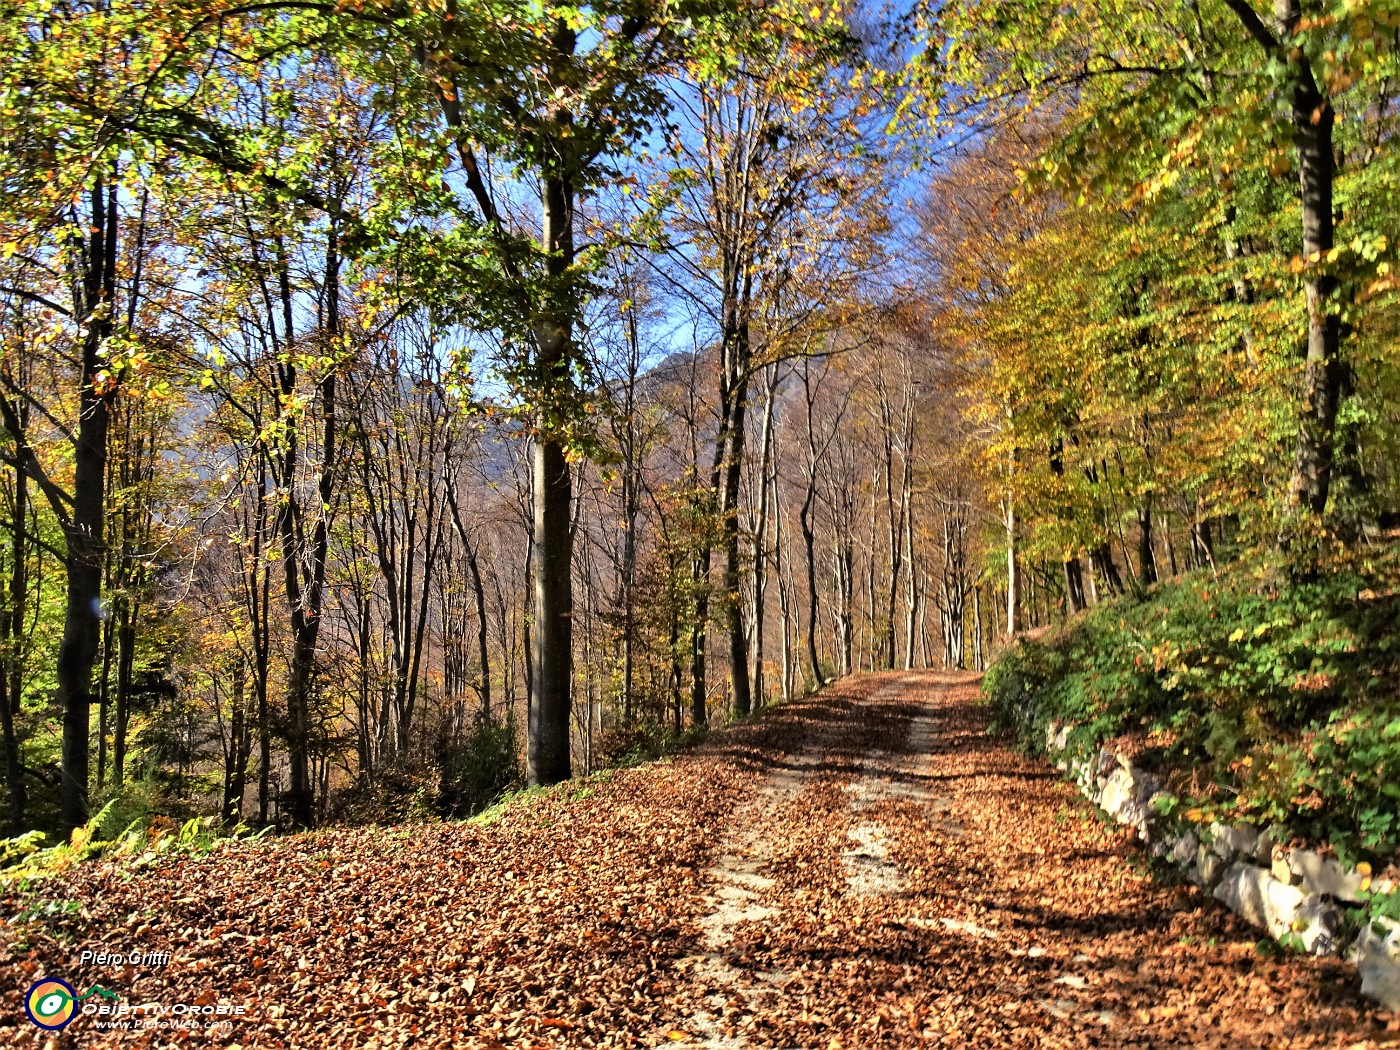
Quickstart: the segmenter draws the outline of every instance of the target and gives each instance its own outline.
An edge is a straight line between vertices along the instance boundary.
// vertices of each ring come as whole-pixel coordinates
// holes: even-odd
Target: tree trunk
[[[1289,498],[1291,505],[1321,516],[1327,503],[1334,459],[1335,425],[1346,371],[1340,358],[1340,317],[1333,299],[1339,288],[1337,277],[1311,267],[1306,270],[1305,288],[1308,322],[1303,395],[1298,417],[1299,427]],[[1293,48],[1288,58],[1295,143],[1299,162],[1304,259],[1319,259],[1334,247],[1333,185],[1335,177],[1335,159],[1332,142],[1335,115],[1329,99],[1318,89],[1309,60],[1300,48]],[[1275,16],[1287,37],[1291,37],[1301,16],[1299,0],[1275,0]]]
[[[4,657],[0,664],[0,739],[3,743],[7,792],[9,800],[9,835],[18,836],[24,829],[27,800],[15,721],[22,710],[22,651],[27,600],[26,519],[28,515],[27,477],[22,469],[15,469],[13,512],[11,523],[11,558],[8,601],[1,620],[0,644],[4,645]]]
[[[1225,0],[1252,39],[1263,49],[1268,58],[1286,69],[1284,80],[1292,115],[1295,147],[1299,163],[1303,258],[1309,262],[1304,282],[1308,320],[1303,393],[1298,413],[1299,427],[1289,491],[1289,507],[1316,515],[1323,513],[1329,493],[1334,454],[1336,417],[1343,392],[1346,368],[1340,358],[1340,316],[1331,301],[1340,285],[1332,273],[1318,273],[1317,262],[1334,247],[1333,193],[1335,176],[1333,141],[1335,113],[1329,98],[1318,85],[1308,54],[1292,40],[1302,19],[1301,0],[1274,0],[1272,26],[1261,19],[1249,0]],[[1286,522],[1278,541],[1286,547],[1292,529]]]
[[[1066,605],[1066,616],[1074,615],[1086,607],[1082,569],[1078,556],[1063,561],[1063,572],[1065,585]]]
[[[240,658],[235,671],[229,737],[229,749],[226,761],[225,788],[221,811],[221,818],[225,823],[234,824],[241,814],[246,787],[246,765],[249,751],[246,712],[246,668]]]
[[[752,710],[748,661],[748,640],[743,621],[740,588],[741,556],[739,538],[739,501],[744,451],[747,389],[747,377],[740,379],[735,387],[724,489],[723,523],[726,558],[724,577],[726,616],[728,628],[730,673],[736,715],[747,716]],[[747,324],[743,324],[743,340],[747,342]]]
[[[764,628],[766,605],[767,538],[771,484],[774,409],[779,382],[779,365],[773,364],[768,378],[760,442],[759,485],[753,543],[753,598],[752,621],[754,629],[752,695],[760,707],[765,704],[766,686],[764,671]]]
[[[818,594],[815,552],[815,533],[812,525],[811,514],[815,480],[809,479],[807,494],[799,518],[805,548],[808,591],[807,626],[807,647],[810,670],[814,686],[819,687],[825,684],[817,647],[817,626]]]
[[[974,587],[973,594],[974,629],[974,668],[979,672],[986,671],[983,644],[983,628],[981,606],[981,587],[980,583]]]
[[[107,453],[110,411],[115,389],[104,374],[107,363],[102,353],[112,328],[117,250],[117,191],[100,179],[91,191],[92,219],[84,278],[83,309],[88,330],[82,345],[82,369],[78,419],[74,453],[72,509],[65,527],[67,586],[64,626],[57,661],[57,700],[63,714],[60,803],[62,827],[69,830],[87,821],[91,684],[100,639]]]
[[[288,507],[281,510],[282,555],[293,638],[287,690],[288,723],[286,732],[290,775],[287,796],[293,826],[310,827],[315,821],[315,783],[311,766],[311,703],[315,687],[315,659],[322,619],[329,546],[329,515],[334,493],[338,433],[336,363],[331,363],[318,384],[322,428],[321,453],[315,522],[306,555],[310,565],[302,569],[303,535],[298,516]],[[332,355],[339,350],[339,276],[338,231],[334,222],[328,231],[324,281],[324,328],[320,335]],[[289,437],[281,483],[290,488],[295,482],[297,447]],[[294,374],[283,365],[283,398],[292,396]]]
[[[1146,587],[1157,582],[1158,577],[1153,544],[1153,522],[1152,497],[1150,493],[1145,493],[1137,511],[1139,529],[1138,542],[1139,568],[1139,582]]]
[[[1019,629],[1020,582],[1017,563],[1016,518],[1014,503],[1009,495],[1006,501],[1005,522],[1007,573],[1006,604],[1006,629],[1008,639],[1014,639]]]
[[[1091,571],[1097,572],[1102,579],[1110,595],[1118,595],[1124,592],[1124,585],[1122,577],[1114,560],[1111,549],[1108,543],[1104,542],[1093,548],[1090,552]]]
[[[478,625],[477,639],[480,668],[479,693],[482,719],[489,722],[491,718],[491,680],[486,609],[486,598],[475,545],[467,543],[466,548],[468,565],[475,602]]]
[[[537,558],[534,576],[533,675],[528,719],[527,780],[533,786],[554,784],[571,777],[569,732],[571,708],[573,594],[572,589],[572,475],[558,431],[563,421],[547,403],[539,412],[534,443],[533,546]],[[561,174],[550,173],[543,180],[543,239],[548,253],[546,267],[552,282],[564,283],[574,260],[574,203],[571,185]],[[574,309],[571,297],[564,293],[561,300],[547,304],[548,315],[536,330],[537,367],[548,395],[553,395],[573,382],[567,371],[571,364]]]

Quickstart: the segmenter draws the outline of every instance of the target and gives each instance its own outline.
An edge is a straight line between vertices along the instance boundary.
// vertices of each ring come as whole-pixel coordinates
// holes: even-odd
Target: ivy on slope
[[[1058,632],[1014,645],[988,672],[984,687],[1000,725],[1014,727],[1024,747],[1042,750],[1049,721],[1072,723],[1074,745],[1095,748],[1116,737],[1144,763],[1171,771],[1171,788],[1202,818],[1285,825],[1294,836],[1334,846],[1343,858],[1384,860],[1400,852],[1400,574],[1390,559],[1354,561],[1308,580],[1295,580],[1273,563],[1258,561],[1234,567],[1218,578],[1201,572],[1155,589],[1144,599],[1104,603]]]

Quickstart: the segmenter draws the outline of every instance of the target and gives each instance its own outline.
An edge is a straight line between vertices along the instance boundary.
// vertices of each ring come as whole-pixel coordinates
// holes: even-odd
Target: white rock
[[[1227,825],[1216,822],[1210,825],[1209,834],[1212,849],[1220,858],[1228,863],[1238,858],[1252,858],[1259,836],[1258,829],[1249,824]]]
[[[1051,720],[1046,727],[1046,750],[1053,755],[1065,751],[1068,747],[1071,725]]]
[[[1135,786],[1132,775],[1126,770],[1120,768],[1113,771],[1104,784],[1099,803],[1103,809],[1116,819],[1124,820],[1119,813],[1131,810]],[[1123,821],[1131,823],[1135,821]]]
[[[1257,837],[1253,851],[1253,856],[1256,861],[1267,866],[1272,862],[1275,848],[1279,843],[1284,833],[1275,827],[1271,827],[1261,831]]]
[[[1252,924],[1265,929],[1276,939],[1291,931],[1295,918],[1306,896],[1300,889],[1277,880],[1267,871],[1249,864],[1235,863],[1227,868],[1214,892],[1214,897]]]
[[[1198,848],[1195,863],[1188,872],[1188,878],[1197,885],[1204,887],[1212,885],[1220,878],[1224,865],[1221,859],[1205,844],[1200,844]]]
[[[1335,859],[1325,858],[1311,850],[1293,849],[1288,852],[1287,864],[1296,881],[1309,893],[1324,894],[1349,902],[1359,902],[1363,899],[1361,887],[1364,877],[1353,870],[1349,871],[1341,866]]]
[[[1139,828],[1145,827],[1153,814],[1148,802],[1158,789],[1158,783],[1152,776],[1136,768],[1124,768],[1120,766],[1111,773],[1104,784],[1098,804],[1118,821]]]
[[[1101,786],[1114,771],[1121,768],[1117,754],[1105,747],[1099,751],[1096,772],[1096,776]]]
[[[1186,831],[1176,841],[1172,847],[1169,855],[1171,860],[1178,865],[1184,867],[1194,862],[1199,844],[1196,835],[1190,831]]]
[[[1388,1010],[1400,1012],[1400,924],[1388,918],[1377,918],[1366,924],[1347,956],[1356,964],[1362,978],[1362,993],[1381,1002]]]
[[[1296,911],[1292,925],[1293,930],[1298,934],[1306,951],[1316,955],[1326,955],[1337,954],[1341,947],[1339,936],[1343,920],[1342,912],[1337,905],[1321,896],[1313,894],[1305,898]]]

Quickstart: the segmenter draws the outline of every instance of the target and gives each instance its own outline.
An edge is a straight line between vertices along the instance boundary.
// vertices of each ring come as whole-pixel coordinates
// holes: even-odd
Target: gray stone
[[[1169,855],[1171,860],[1178,865],[1184,867],[1194,863],[1199,843],[1195,833],[1186,830],[1175,842],[1172,846]]]
[[[1127,817],[1136,815],[1133,807],[1135,787],[1132,775],[1126,770],[1119,768],[1113,771],[1104,783],[1099,803],[1103,809],[1120,822],[1137,823]]]
[[[1259,836],[1258,829],[1249,824],[1229,825],[1217,823],[1210,824],[1209,834],[1212,850],[1224,861],[1228,863],[1236,859],[1252,859]]]
[[[1311,850],[1293,849],[1288,852],[1287,864],[1296,881],[1309,893],[1324,894],[1346,901],[1356,903],[1364,899],[1361,887],[1364,877],[1355,871],[1345,869],[1335,859],[1325,858]]]
[[[1377,918],[1366,924],[1346,956],[1356,964],[1362,978],[1362,993],[1380,1002],[1389,1010],[1400,1012],[1400,924],[1388,918]]]
[[[1124,768],[1120,766],[1111,773],[1104,783],[1098,804],[1118,821],[1139,828],[1144,828],[1153,814],[1148,802],[1159,786],[1155,778],[1141,770],[1132,767]]]
[[[1277,880],[1267,871],[1249,864],[1235,863],[1227,868],[1214,892],[1214,897],[1251,924],[1266,929],[1276,940],[1291,931],[1299,909],[1306,896],[1300,889]]]
[[[1099,751],[1095,776],[1101,788],[1113,772],[1120,768],[1120,763],[1116,753],[1105,747]]]
[[[1071,725],[1051,720],[1046,727],[1046,750],[1053,755],[1065,751],[1068,747]]]
[[[1224,865],[1220,858],[1205,845],[1201,843],[1198,847],[1195,863],[1188,873],[1188,878],[1197,885],[1204,887],[1212,886],[1221,876]]]
[[[1306,951],[1316,955],[1336,955],[1341,949],[1340,933],[1343,922],[1343,915],[1338,905],[1316,894],[1306,897],[1298,907],[1291,927],[1299,936]]]

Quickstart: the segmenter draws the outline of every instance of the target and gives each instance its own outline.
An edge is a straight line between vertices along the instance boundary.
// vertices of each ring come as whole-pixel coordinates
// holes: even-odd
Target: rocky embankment
[[[1133,827],[1153,856],[1173,863],[1193,883],[1210,889],[1220,903],[1287,946],[1318,955],[1341,955],[1357,965],[1364,994],[1400,1012],[1400,923],[1394,919],[1399,889],[1391,880],[1374,879],[1365,865],[1352,869],[1313,850],[1289,846],[1281,829],[1218,823],[1191,825],[1162,816],[1173,807],[1159,777],[1106,747],[1095,750],[1075,749],[1070,725],[1052,722],[1046,729],[1046,751],[1057,768],[1069,774],[1083,795],[1119,823]]]

